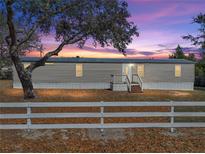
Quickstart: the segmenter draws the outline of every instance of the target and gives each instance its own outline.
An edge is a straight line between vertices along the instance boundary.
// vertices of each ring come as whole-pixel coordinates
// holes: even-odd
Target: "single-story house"
[[[194,84],[195,64],[194,62],[182,59],[130,59],[98,58],[50,58],[44,66],[40,67],[33,71],[32,78],[33,83],[35,88],[50,88],[73,89],[111,89],[115,91],[143,91],[143,89],[173,90],[193,90]],[[22,88],[16,72],[14,68],[13,75],[13,88]],[[29,57],[23,57],[22,60],[25,67],[30,63],[39,60],[39,58]]]

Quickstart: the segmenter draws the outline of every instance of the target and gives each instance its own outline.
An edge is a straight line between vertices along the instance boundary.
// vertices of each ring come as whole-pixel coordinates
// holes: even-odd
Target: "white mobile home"
[[[45,66],[40,67],[35,70],[32,75],[32,80],[35,88],[50,88],[73,89],[111,89],[117,91],[140,91],[144,89],[176,90],[193,90],[194,82],[194,76],[195,66],[193,62],[187,60],[177,59],[114,59],[80,58],[50,58]],[[16,72],[14,69],[13,78],[13,88],[22,88]],[[30,62],[33,62],[39,60],[38,58],[26,57],[21,59],[26,67]]]

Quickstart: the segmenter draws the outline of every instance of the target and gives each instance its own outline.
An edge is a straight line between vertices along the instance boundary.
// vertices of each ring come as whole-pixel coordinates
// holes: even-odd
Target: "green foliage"
[[[190,35],[184,36],[183,35],[183,39],[189,40],[191,41],[193,45],[198,46],[200,46],[203,50],[204,48],[203,52],[205,52],[205,14],[200,13],[197,17],[193,18],[193,23],[201,25],[200,26],[199,30],[198,28],[199,34],[197,36],[193,36],[189,34]]]
[[[196,62],[195,69],[195,76],[205,76],[205,59],[203,59],[203,58],[197,61],[197,59],[196,59],[194,54],[193,53],[189,53],[189,54],[187,57],[184,53],[182,48],[178,45],[176,49],[176,52],[169,56],[170,59],[185,59],[190,60]],[[201,57],[205,57],[204,55]]]
[[[10,67],[12,63],[11,64],[11,59],[7,57],[0,57],[0,69],[4,67]]]
[[[31,27],[27,27],[25,23],[27,22],[23,20],[19,17],[20,18],[15,18],[14,21],[13,20],[15,26],[17,39],[18,48],[17,53],[18,51],[19,55],[25,55],[26,52],[33,51],[33,50],[37,51],[41,51],[42,49],[42,45],[40,42],[40,38],[37,33],[37,32],[34,31],[30,37],[28,38],[30,39],[26,39],[30,33],[32,29]],[[6,18],[7,20],[6,14],[6,10],[5,5],[2,5],[2,3],[4,2],[0,1],[0,7],[2,7],[2,9],[0,12],[0,57],[8,57],[9,55],[9,46],[11,38],[10,39]]]
[[[204,77],[205,79],[205,14],[201,13],[197,16],[198,17],[193,18],[193,23],[201,25],[200,26],[200,28],[198,30],[199,34],[197,36],[193,36],[189,34],[190,35],[184,36],[183,35],[183,39],[189,40],[191,41],[193,45],[198,46],[202,49],[201,56],[201,58],[198,62],[197,60],[196,67],[196,76],[199,76],[199,78],[205,80]]]
[[[18,16],[14,17],[22,21],[21,25],[28,28],[35,27],[39,34],[55,34],[56,41],[62,42],[66,42],[66,44],[76,44],[80,47],[82,47],[88,39],[93,40],[94,45],[100,44],[102,47],[107,46],[112,46],[120,51],[124,53],[124,51],[129,43],[132,41],[132,36],[138,36],[137,27],[131,22],[126,19],[130,17],[130,15],[127,9],[128,5],[125,1],[111,0],[58,0],[54,1],[46,0],[27,0],[29,1],[16,0],[14,4],[15,12],[18,12]]]
[[[176,49],[176,52],[169,56],[170,59],[185,59],[186,57],[183,52],[182,48],[181,48],[179,44]]]
[[[11,79],[12,79],[12,75],[11,60],[7,57],[8,58],[4,57],[0,57],[0,80],[8,79],[6,80]]]
[[[5,39],[3,39],[7,36],[5,36],[7,31],[6,21],[3,15],[3,12],[0,11],[0,58],[4,56],[6,54],[7,50],[5,42]]]
[[[205,79],[205,52],[203,52],[201,56],[202,57],[197,64],[196,67],[198,67],[199,71],[198,74],[199,76],[203,76]]]
[[[185,57],[186,59],[192,61],[196,61],[195,54],[193,53],[189,53],[188,56]]]
[[[120,51],[124,53],[124,50],[128,44],[132,42],[132,36],[138,36],[137,27],[131,22],[126,19],[130,17],[130,15],[127,9],[128,5],[125,1],[111,0],[57,0],[53,1],[47,0],[14,0],[12,5],[15,13],[14,15],[14,19],[18,43],[21,45],[20,51],[25,50],[31,50],[38,49],[42,50],[42,46],[40,46],[39,41],[39,35],[44,34],[50,34],[55,35],[56,40],[61,42],[66,41],[67,44],[76,44],[80,47],[82,47],[88,39],[92,39],[94,45],[100,44],[102,47],[107,46],[112,46]],[[0,6],[2,6],[2,14],[4,19],[6,19],[6,6],[4,1],[0,1]],[[30,33],[33,28],[35,32],[25,43],[21,43]],[[23,33],[19,32],[23,30]]]

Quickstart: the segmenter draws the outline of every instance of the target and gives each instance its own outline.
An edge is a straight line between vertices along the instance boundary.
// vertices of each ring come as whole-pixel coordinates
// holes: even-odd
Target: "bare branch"
[[[77,34],[67,40],[64,40],[56,49],[45,54],[44,57],[43,57],[39,60],[36,62],[30,64],[26,69],[27,71],[31,73],[32,71],[38,67],[43,66],[44,66],[46,62],[50,57],[54,56],[58,56],[59,52],[62,50],[65,45],[76,43],[83,39],[84,37],[84,35],[80,36],[79,35],[80,33]]]
[[[29,41],[32,36],[37,28],[36,26],[33,26],[28,33],[24,40],[23,40],[17,45],[17,49],[22,45],[28,41]]]
[[[66,42],[62,42],[54,51],[49,52],[43,57],[38,61],[30,64],[26,69],[27,71],[31,73],[35,68],[42,66],[44,66],[46,61],[51,57],[55,55],[57,56],[58,54],[67,43]]]

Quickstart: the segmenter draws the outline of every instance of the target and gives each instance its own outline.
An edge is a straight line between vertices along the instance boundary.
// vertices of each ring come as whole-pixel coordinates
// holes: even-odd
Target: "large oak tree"
[[[5,39],[9,54],[18,74],[20,80],[24,91],[24,96],[26,99],[35,97],[33,90],[32,79],[32,71],[41,66],[45,65],[45,63],[50,57],[58,55],[65,45],[75,44],[82,48],[88,39],[92,39],[94,45],[98,44],[102,46],[112,46],[124,54],[126,47],[132,40],[132,36],[138,36],[137,27],[131,22],[127,20],[130,16],[128,9],[128,5],[126,2],[118,0],[4,0],[0,2],[0,7],[2,10],[3,17],[6,21],[7,26],[2,28],[9,29]],[[24,51],[35,48],[39,41],[39,35],[46,35],[51,34],[59,42],[59,46],[55,49],[47,53],[36,62],[30,64],[28,67],[24,68],[19,55]]]

